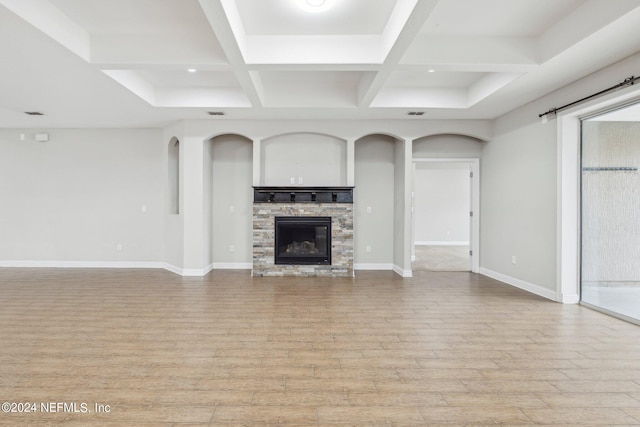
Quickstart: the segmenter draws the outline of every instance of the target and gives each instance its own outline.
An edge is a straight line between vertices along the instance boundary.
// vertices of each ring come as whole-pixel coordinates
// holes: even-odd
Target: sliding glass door
[[[582,175],[581,292],[582,303],[628,320],[640,322],[640,174],[638,170],[640,163],[640,104],[636,104],[582,120]]]

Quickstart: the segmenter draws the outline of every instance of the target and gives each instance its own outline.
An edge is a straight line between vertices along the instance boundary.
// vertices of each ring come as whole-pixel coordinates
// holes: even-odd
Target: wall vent
[[[424,115],[424,112],[422,111],[409,111],[411,112],[406,113],[411,116],[420,116]]]
[[[221,111],[209,111],[207,114],[211,116],[221,116],[225,115],[225,113]]]
[[[40,112],[34,111],[28,111],[24,113],[31,116],[43,116],[44,114]]]

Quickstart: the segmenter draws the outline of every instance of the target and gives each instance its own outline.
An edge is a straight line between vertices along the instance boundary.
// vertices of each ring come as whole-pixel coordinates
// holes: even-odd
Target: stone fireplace
[[[255,187],[253,209],[253,262],[252,275],[257,276],[314,276],[353,277],[353,187]]]

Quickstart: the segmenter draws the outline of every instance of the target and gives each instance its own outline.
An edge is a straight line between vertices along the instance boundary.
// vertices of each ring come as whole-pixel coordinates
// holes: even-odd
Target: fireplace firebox
[[[302,265],[331,265],[331,217],[285,217],[275,216],[275,264]]]

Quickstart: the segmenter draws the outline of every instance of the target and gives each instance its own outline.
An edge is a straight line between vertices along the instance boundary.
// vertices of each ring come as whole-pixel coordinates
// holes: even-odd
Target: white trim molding
[[[558,301],[557,298],[556,291],[549,289],[509,276],[481,267],[479,273],[486,276],[499,281],[518,288],[553,301]]]
[[[580,162],[580,122],[581,118],[589,116],[601,111],[639,99],[640,95],[640,89],[635,89],[626,88],[623,94],[615,92],[577,106],[557,114],[557,173],[558,177],[557,188],[557,243],[556,300],[565,303],[580,303],[580,270],[581,266],[580,249],[581,227],[580,219],[581,197],[580,181],[581,177]]]
[[[165,268],[164,263],[156,262],[143,262],[121,261],[72,261],[50,260],[0,260],[0,267],[19,268],[102,268],[125,269],[129,268],[142,269],[146,269]]]
[[[253,268],[253,264],[250,262],[246,263],[215,263],[211,264],[211,270],[219,270],[217,269],[224,270],[228,269],[235,270],[250,270]]]
[[[354,270],[393,270],[393,264],[389,263],[354,263]]]
[[[420,246],[469,246],[471,242],[467,241],[417,241],[416,240],[415,245]]]
[[[412,270],[406,270],[394,264],[392,270],[399,275],[404,278],[408,278],[413,277]]]

